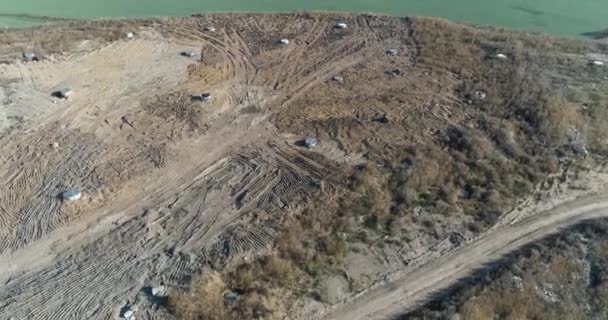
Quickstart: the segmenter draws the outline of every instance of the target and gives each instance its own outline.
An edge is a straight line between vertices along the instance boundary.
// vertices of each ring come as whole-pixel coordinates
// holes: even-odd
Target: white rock
[[[23,58],[27,61],[34,61],[36,59],[36,55],[35,53],[30,51],[27,51],[23,53]]]
[[[501,59],[507,59],[507,55],[500,53],[499,52],[496,56],[496,58]]]
[[[161,286],[157,287],[153,287],[151,290],[152,295],[156,297],[162,297],[166,294],[165,293],[166,290],[164,286]]]
[[[211,32],[215,32],[216,30],[216,28],[212,26],[207,26],[209,27],[205,27],[204,30],[204,31]]]
[[[394,49],[389,49],[391,50],[387,50],[386,53],[389,55],[394,56],[398,55],[398,50]]]
[[[287,45],[290,43],[290,40],[283,38],[285,39],[280,39],[279,42],[280,44]]]
[[[68,88],[65,88],[61,90],[56,93],[62,98],[66,98],[66,99],[73,95],[74,91],[72,89]]]
[[[53,148],[55,149],[59,148],[59,144],[56,142],[55,141],[52,145]]]
[[[335,28],[340,29],[347,29],[348,27],[348,25],[346,23],[340,22],[336,24],[335,27]]]
[[[603,66],[606,64],[602,61],[598,60],[594,60],[593,62],[592,60],[592,64],[595,66]]]
[[[62,198],[67,201],[75,201],[81,199],[82,195],[81,191],[77,189],[72,189],[74,190],[69,190],[65,191],[62,195]]]
[[[128,320],[132,320],[136,319],[134,317],[134,311],[129,309],[130,310],[125,311],[123,314],[123,318]]]
[[[134,38],[134,33],[132,32],[127,32],[125,35],[125,36],[127,39],[131,39]]]

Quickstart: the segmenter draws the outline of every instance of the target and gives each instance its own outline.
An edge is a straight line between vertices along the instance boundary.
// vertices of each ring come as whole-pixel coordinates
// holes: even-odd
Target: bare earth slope
[[[234,291],[240,295],[235,306],[217,303],[232,318],[290,318],[318,318],[337,305],[328,318],[385,317],[413,306],[428,293],[445,286],[493,258],[577,220],[605,215],[603,199],[583,200],[539,214],[519,208],[559,196],[570,198],[602,189],[604,156],[608,153],[605,70],[588,65],[588,52],[604,60],[608,49],[596,43],[554,40],[539,36],[476,29],[435,20],[327,14],[223,15],[124,22],[99,22],[0,32],[0,259],[0,319],[109,319],[124,316],[126,310],[134,310],[138,319],[175,319],[151,289],[164,287],[172,297],[188,291],[197,275],[219,272],[230,285],[213,298],[221,300]],[[294,281],[269,290],[232,282],[242,267],[277,256],[295,271]],[[317,283],[348,283],[330,299],[319,298]],[[387,287],[368,290],[388,275],[406,268],[415,269]],[[62,201],[61,192],[80,187],[84,198],[74,202]],[[565,184],[597,173],[597,181],[579,189]],[[21,62],[22,50],[41,52],[41,61]],[[302,146],[302,137],[316,136],[320,144],[311,150]],[[67,100],[51,94],[66,87],[75,91]],[[267,293],[251,310],[237,306]],[[209,102],[190,98],[202,93],[211,93]],[[259,285],[274,275],[249,279]],[[479,240],[457,250],[462,245],[481,234]],[[347,29],[335,28],[337,22],[347,22]],[[134,31],[134,39],[126,39],[124,31]],[[277,43],[282,37],[291,40],[287,46]],[[192,48],[194,58],[180,54]],[[508,59],[497,58],[498,52],[507,52]]]

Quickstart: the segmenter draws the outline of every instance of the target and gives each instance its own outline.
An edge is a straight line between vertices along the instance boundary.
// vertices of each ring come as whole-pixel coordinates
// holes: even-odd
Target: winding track
[[[484,266],[527,244],[531,243],[581,221],[603,217],[608,217],[608,198],[605,194],[597,197],[576,200],[556,207],[552,209],[497,230],[489,231],[471,243],[447,255],[433,261],[383,286],[371,290],[344,304],[328,312],[322,319],[328,320],[341,319],[392,319],[409,311],[425,302],[431,294],[447,288]]]

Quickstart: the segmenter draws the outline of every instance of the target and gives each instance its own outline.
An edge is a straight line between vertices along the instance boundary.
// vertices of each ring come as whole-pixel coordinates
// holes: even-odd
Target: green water
[[[439,16],[453,20],[485,25],[494,25],[514,29],[544,32],[559,35],[579,35],[586,32],[597,31],[608,27],[608,0],[212,0],[0,0],[0,27],[20,27],[42,23],[44,20],[17,15],[46,16],[92,19],[96,18],[146,16],[166,16],[187,15],[198,12],[231,11],[280,12],[299,10],[328,10],[382,13],[401,16]]]

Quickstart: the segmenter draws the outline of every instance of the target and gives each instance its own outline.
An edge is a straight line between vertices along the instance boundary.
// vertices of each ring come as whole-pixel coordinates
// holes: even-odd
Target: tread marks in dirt
[[[100,145],[84,136],[76,137],[71,147],[66,147],[62,150],[53,150],[43,142],[46,134],[25,137],[24,146],[39,146],[43,144],[45,148],[32,148],[26,147],[18,153],[18,158],[0,170],[0,177],[5,176],[3,190],[0,194],[1,217],[0,252],[11,251],[15,250],[26,244],[39,239],[59,227],[67,223],[70,218],[67,213],[65,204],[59,199],[59,195],[67,189],[75,187],[86,187],[90,190],[94,190],[95,186],[84,185],[83,177],[95,160]]]

